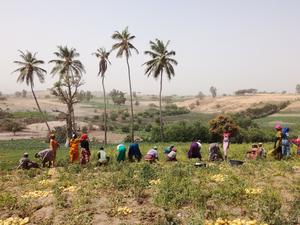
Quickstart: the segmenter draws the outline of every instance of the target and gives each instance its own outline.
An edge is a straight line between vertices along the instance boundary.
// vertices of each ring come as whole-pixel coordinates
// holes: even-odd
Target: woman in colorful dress
[[[80,139],[78,138],[76,133],[73,133],[69,143],[70,143],[70,160],[72,164],[74,161],[78,161],[79,159],[79,149]]]
[[[88,135],[86,134],[82,134],[81,139],[80,137],[80,141],[81,151],[83,155],[84,153],[87,162],[91,161],[90,160],[90,154],[91,156],[89,145]]]

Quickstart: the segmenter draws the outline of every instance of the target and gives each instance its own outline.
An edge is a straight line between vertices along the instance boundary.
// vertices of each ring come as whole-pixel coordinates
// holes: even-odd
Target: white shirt
[[[169,159],[170,158],[172,158],[172,159],[176,157],[176,152],[172,151],[168,154]]]
[[[106,157],[106,152],[104,150],[100,150],[98,153],[100,154],[100,157],[98,161],[101,162],[103,162],[107,160]]]

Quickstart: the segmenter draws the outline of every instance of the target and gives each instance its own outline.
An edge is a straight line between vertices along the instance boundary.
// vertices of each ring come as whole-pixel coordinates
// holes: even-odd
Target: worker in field
[[[164,149],[163,151],[165,155],[167,155],[171,152],[174,147],[174,145],[171,145],[165,148]]]
[[[282,157],[290,157],[291,154],[290,151],[291,144],[288,138],[289,138],[289,129],[290,128],[286,127],[282,129]]]
[[[89,162],[90,160],[91,153],[90,151],[88,135],[86,134],[82,134],[81,138],[80,138],[81,154],[81,164],[85,164]]]
[[[223,147],[224,159],[227,160],[227,153],[229,149],[230,141],[230,132],[226,131],[223,133]]]
[[[252,144],[251,150],[247,151],[246,156],[246,158],[250,160],[254,160],[258,159],[259,155],[259,146],[256,144]]]
[[[56,139],[55,134],[51,134],[50,137],[50,142],[49,147],[53,152],[53,166],[55,166],[56,158],[57,149],[59,148],[59,145]]]
[[[218,143],[211,143],[209,146],[209,160],[212,161],[222,161],[224,160]]]
[[[125,161],[126,155],[126,148],[124,144],[119,144],[117,147],[118,157],[117,155],[117,160],[118,162]]]
[[[79,160],[79,148],[80,140],[77,135],[76,133],[73,133],[69,143],[70,147],[70,159],[71,163],[72,163]]]
[[[194,158],[199,158],[197,159],[202,160],[202,158],[199,145],[198,144],[196,141],[193,141],[190,146],[190,148],[188,152],[188,157],[189,159]]]
[[[159,160],[158,157],[157,147],[155,145],[153,148],[148,151],[144,158],[146,162],[147,161],[151,163],[153,163],[157,161],[155,160]]]
[[[29,155],[28,153],[24,153],[22,158],[19,160],[19,164],[17,168],[18,169],[24,169],[24,170],[26,169],[27,170],[31,168],[39,168],[38,164],[34,162],[33,162],[29,159]]]
[[[266,158],[266,151],[264,147],[263,148],[263,143],[259,143],[258,146],[258,155],[260,159]]]
[[[167,161],[177,161],[176,155],[177,157],[177,150],[174,146],[171,151],[171,153],[170,151],[167,155]]]
[[[110,158],[111,157],[108,157],[103,147],[100,147],[100,149],[97,153],[97,156],[98,160],[97,165],[102,166],[100,165],[105,165],[109,162]]]
[[[38,158],[42,160],[42,164],[44,168],[45,167],[47,162],[48,164],[49,169],[53,163],[54,159],[54,153],[52,149],[44,149],[46,150],[39,151],[39,152],[35,154],[35,158]]]
[[[297,147],[296,157],[300,158],[300,135],[299,137],[295,139],[291,139],[291,143],[295,144]]]
[[[276,132],[276,138],[274,144],[274,148],[271,152],[271,153],[276,159],[281,160],[282,158],[282,126],[280,124],[276,124],[275,126]]]
[[[136,140],[135,142],[130,144],[129,146],[128,153],[128,158],[130,162],[133,162],[134,161],[133,157],[134,158],[138,161],[140,161],[142,159],[142,155],[140,150],[139,145]]]

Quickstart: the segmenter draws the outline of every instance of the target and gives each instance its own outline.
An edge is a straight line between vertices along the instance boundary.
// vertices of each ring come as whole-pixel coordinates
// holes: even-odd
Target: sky
[[[171,80],[163,79],[163,95],[194,95],[201,91],[208,95],[210,86],[215,86],[220,94],[224,93],[229,94],[239,89],[254,88],[263,91],[283,91],[294,92],[296,84],[300,82],[300,1],[296,0],[156,0],[105,0],[0,0],[0,27],[1,31],[0,46],[0,92],[5,93],[12,93],[16,91],[29,88],[24,84],[16,83],[18,74],[11,74],[18,67],[12,62],[19,59],[18,50],[28,50],[32,52],[37,52],[37,57],[46,62],[43,66],[48,72],[45,83],[41,84],[36,79],[35,84],[35,90],[43,90],[51,87],[58,77],[50,75],[52,65],[47,62],[55,58],[54,53],[59,45],[74,47],[80,54],[80,59],[85,66],[86,72],[84,76],[85,84],[81,89],[93,91],[102,91],[101,80],[97,75],[98,65],[97,57],[90,54],[100,47],[110,49],[114,41],[110,38],[114,31],[122,31],[127,25],[131,34],[136,36],[132,43],[139,50],[139,54],[134,53],[130,59],[133,91],[156,95],[159,91],[159,81],[144,74],[145,68],[141,65],[150,58],[143,53],[149,49],[149,41],[157,38],[166,41],[170,40],[169,50],[175,50],[178,64],[175,68],[175,76]],[[128,93],[128,78],[125,58],[117,58],[113,52],[110,56],[111,64],[107,70],[105,82],[108,91],[114,88]]]

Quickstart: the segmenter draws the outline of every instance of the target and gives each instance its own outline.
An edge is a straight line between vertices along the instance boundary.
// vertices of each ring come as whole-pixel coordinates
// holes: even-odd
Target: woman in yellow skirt
[[[79,159],[79,148],[80,140],[75,133],[72,136],[72,137],[69,143],[70,143],[70,160],[73,164],[74,161],[78,161]]]

